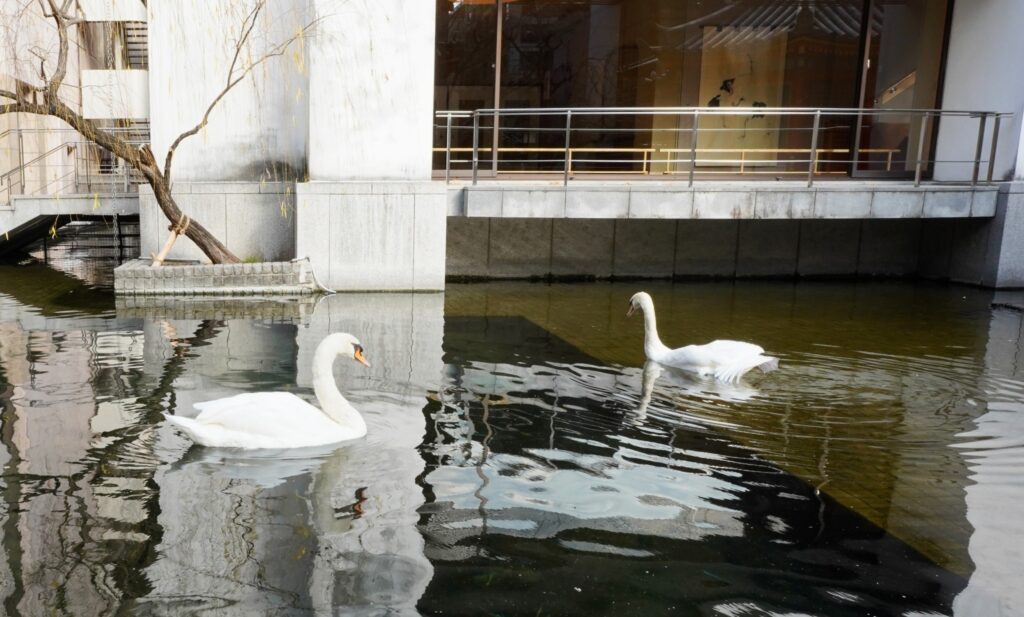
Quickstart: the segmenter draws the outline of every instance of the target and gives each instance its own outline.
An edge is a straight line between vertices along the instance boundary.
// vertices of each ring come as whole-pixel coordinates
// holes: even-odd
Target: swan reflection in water
[[[147,571],[155,589],[143,602],[154,608],[176,611],[205,596],[223,599],[225,614],[261,614],[268,611],[386,610],[400,612],[412,610],[432,577],[433,569],[424,556],[422,539],[407,519],[415,516],[414,498],[393,486],[382,486],[372,471],[394,459],[393,451],[360,441],[312,448],[247,451],[242,449],[191,447],[184,457],[159,474],[161,522],[164,529],[159,558]]]
[[[644,419],[654,394],[655,385],[661,379],[669,394],[689,398],[709,399],[726,402],[745,402],[753,399],[759,394],[759,390],[747,384],[739,382],[724,382],[712,376],[704,376],[691,372],[662,365],[649,359],[643,367],[642,375],[641,398],[636,413],[638,419]]]

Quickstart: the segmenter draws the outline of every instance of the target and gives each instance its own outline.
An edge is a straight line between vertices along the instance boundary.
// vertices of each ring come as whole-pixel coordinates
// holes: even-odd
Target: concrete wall
[[[666,219],[840,219],[863,218],[891,219],[914,218],[985,217],[994,216],[998,186],[982,185],[977,187],[926,185],[915,187],[910,183],[845,181],[841,182],[820,182],[809,188],[801,182],[703,182],[690,189],[685,182],[645,182],[639,183],[575,182],[565,189],[559,184],[503,182],[449,189],[448,214],[454,216],[520,218]]]
[[[296,256],[311,258],[315,274],[324,285],[339,290],[440,290],[444,288],[445,264],[445,187],[438,182],[310,182],[297,184],[296,239]]]
[[[253,259],[260,261],[285,261],[295,257],[295,201],[294,184],[286,182],[176,182],[174,186],[175,199],[182,212],[200,222],[242,260]],[[147,257],[159,251],[168,237],[169,222],[158,206],[151,189],[146,185],[140,185],[139,190],[140,237],[141,255]],[[209,261],[189,239],[183,237],[178,239],[169,255],[170,259],[196,260],[205,264]]]
[[[1018,0],[958,0],[954,5],[942,100],[942,109],[967,110],[989,110],[1016,114],[1012,121],[1004,123],[1000,136],[1000,146],[995,168],[996,179],[1010,179],[1014,172],[1024,109],[1024,80],[1020,76],[1020,59],[1024,57],[1024,38],[1020,34],[1024,27],[1024,4]],[[961,159],[965,144],[973,147],[977,138],[977,120],[949,119],[942,122],[938,136],[937,159]],[[937,165],[935,177],[939,179],[962,179],[970,175],[969,164],[948,163]],[[988,159],[989,141],[987,137],[984,152]],[[1017,177],[1021,178],[1022,170],[1017,168]]]
[[[875,275],[905,276],[917,273],[922,220],[813,220],[793,221],[771,220],[660,220],[480,219],[451,217],[448,221],[448,276],[459,277],[522,278],[536,276],[655,277],[760,277]]]
[[[988,243],[987,262],[995,267],[994,286],[1002,288],[1024,288],[1024,183],[1016,182],[1004,186],[1000,194],[996,215],[990,228],[990,238]]]
[[[1024,213],[1024,192],[1009,194],[1001,200],[1006,226],[998,227],[997,219],[753,220],[658,220],[568,219],[448,218],[447,275],[455,278],[608,277],[786,277],[919,276],[995,287],[1024,286],[1024,257],[1001,240],[1023,231],[1024,217],[1006,203],[1019,198]]]
[[[227,94],[211,114],[207,127],[181,144],[175,153],[172,176],[177,180],[227,180],[294,179],[305,171],[308,124],[308,80],[304,45],[298,41],[287,53],[263,63]],[[208,107],[224,87],[240,29],[256,0],[233,0],[229,2],[209,2],[205,0],[154,0],[148,4],[152,147],[158,161],[163,162],[168,147],[179,134],[199,123]],[[312,20],[305,0],[277,0],[267,3],[254,28],[248,48],[241,54],[240,69],[291,37]]]
[[[378,0],[374,2],[349,2],[345,0],[313,0],[317,17],[322,19],[316,36],[310,43],[310,179],[331,181],[377,179],[425,180],[430,178],[433,115],[434,57],[434,1]]]
[[[122,21],[146,21],[146,8],[140,0],[78,0],[87,21],[105,22]]]
[[[82,112],[84,117],[92,119],[149,119],[149,82],[148,71],[140,70],[82,70]]]

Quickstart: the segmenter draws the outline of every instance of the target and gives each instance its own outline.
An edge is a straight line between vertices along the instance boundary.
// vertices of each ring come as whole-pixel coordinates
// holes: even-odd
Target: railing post
[[[20,128],[17,129],[18,139],[19,169],[19,176],[20,194],[24,195],[26,186],[25,173],[24,148],[23,134]],[[11,195],[14,194],[12,190]]]
[[[818,139],[821,115],[821,109],[815,111],[814,119],[811,138],[809,164],[807,182],[807,187],[813,187],[813,182],[815,169],[817,165],[817,159]]]
[[[445,164],[445,184],[449,184],[450,178],[451,148],[452,115],[450,111],[447,115],[446,132]]]
[[[917,159],[915,167],[915,173],[914,186],[919,188],[922,174],[922,167],[926,135],[928,129],[929,115],[926,111],[922,117],[921,121],[918,147],[917,152]]]
[[[996,156],[1000,125],[1000,117],[997,113],[994,118],[992,133],[992,137],[990,150],[989,163],[987,175],[987,183],[992,183],[993,179],[994,164]]]
[[[479,116],[478,111],[473,111],[473,128],[472,151],[472,184],[477,186],[478,176],[478,157],[479,135]]]
[[[492,172],[495,178],[497,177],[498,169],[500,135],[499,122],[499,111],[496,109],[493,116],[492,143]]]
[[[973,169],[971,184],[973,187],[977,184],[980,168],[981,157],[983,148],[984,132],[987,120],[987,113],[983,113],[979,115],[979,127]]]
[[[688,186],[692,188],[694,181],[694,175],[696,163],[696,157],[699,119],[699,111],[694,109],[692,122],[691,135],[690,162],[688,177]]]
[[[565,136],[564,167],[563,186],[567,186],[569,178],[571,163],[570,153],[571,137],[571,125],[572,111],[567,109],[566,113]]]

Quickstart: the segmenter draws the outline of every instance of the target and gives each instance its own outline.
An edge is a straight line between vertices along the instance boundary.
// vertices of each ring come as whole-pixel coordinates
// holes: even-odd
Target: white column
[[[433,112],[434,2],[426,0],[312,0],[320,25],[315,39],[310,41],[310,94],[309,181],[296,185],[296,256],[308,256],[318,277],[329,287],[339,290],[440,290],[444,288],[446,231],[446,186],[430,181]]]
[[[435,2],[423,0],[383,0],[365,1],[313,0],[316,15],[322,19],[317,36],[310,43],[310,179],[314,181],[333,181],[379,179],[425,180],[430,178],[433,106]]]
[[[221,100],[204,130],[183,142],[174,155],[172,178],[179,181],[258,181],[269,173],[279,179],[304,170],[308,116],[308,78],[304,46],[301,41],[289,48],[286,54],[271,59],[257,67]],[[154,0],[149,3],[149,74],[152,147],[158,161],[162,163],[169,146],[179,134],[200,122],[207,108],[227,84],[228,72],[243,23],[254,6],[255,0],[216,2],[205,0]],[[292,37],[310,21],[306,0],[275,0],[266,4],[250,37],[250,44],[237,61],[240,69],[259,59],[269,50]]]
[[[999,151],[994,170],[994,180],[1009,179],[1014,173],[1024,107],[1024,79],[1020,78],[1020,59],[1024,57],[1024,3],[1017,0],[978,0],[969,2],[955,2],[949,41],[942,102],[942,109],[1013,112],[1016,116],[1002,122],[999,139]],[[936,154],[938,160],[958,160],[973,159],[978,132],[978,120],[969,118],[946,118],[940,124]],[[971,163],[938,163],[934,177],[944,180],[965,180],[971,177],[972,167]],[[982,159],[988,159],[990,142],[986,136]],[[983,165],[980,176],[984,179],[988,169]],[[985,135],[991,135],[991,121]],[[1023,170],[1018,166],[1016,172],[1018,178]]]

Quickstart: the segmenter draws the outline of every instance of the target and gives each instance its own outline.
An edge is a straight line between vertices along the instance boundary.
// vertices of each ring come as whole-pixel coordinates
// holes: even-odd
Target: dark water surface
[[[1024,614],[1020,575],[1024,568],[1024,349],[1021,313],[991,307],[992,293],[964,287],[906,283],[636,283],[451,285],[445,294],[353,294],[302,301],[125,301],[40,265],[0,267],[0,460],[2,468],[0,594],[5,614],[272,615],[792,615],[1007,616]],[[342,389],[367,420],[370,434],[363,440],[316,450],[252,452],[198,448],[161,421],[163,413],[192,415],[195,402],[247,391],[287,390],[314,401],[309,369],[316,344],[332,330],[358,335],[374,367],[339,360],[334,369]],[[641,286],[654,295],[663,339],[672,346],[721,338],[751,339],[780,357],[782,369],[729,386],[643,365],[641,320],[625,320],[626,301]]]

